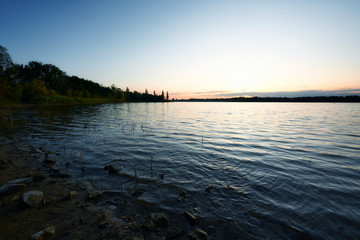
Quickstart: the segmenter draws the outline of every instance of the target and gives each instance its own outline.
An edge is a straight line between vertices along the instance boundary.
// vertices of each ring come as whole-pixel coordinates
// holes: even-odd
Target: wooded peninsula
[[[46,64],[36,61],[30,61],[27,65],[17,64],[13,62],[11,57],[6,48],[0,45],[0,103],[4,104],[13,103],[26,103],[49,104],[89,104],[115,102],[162,102],[169,101],[169,92],[158,94],[154,91],[151,95],[146,89],[144,93],[134,91],[130,91],[128,88],[124,91],[114,85],[106,87],[92,81],[75,76],[69,76],[63,71],[57,67],[51,64]]]

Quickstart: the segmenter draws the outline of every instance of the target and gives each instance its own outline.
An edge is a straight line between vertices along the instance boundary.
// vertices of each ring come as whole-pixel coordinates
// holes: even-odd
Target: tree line
[[[169,95],[167,91],[166,96],[163,90],[161,94],[156,94],[155,90],[151,95],[146,89],[144,93],[135,91],[131,92],[128,88],[124,91],[114,85],[107,87],[101,85],[95,82],[75,76],[69,76],[63,71],[56,66],[51,64],[46,64],[36,61],[30,61],[27,65],[17,64],[12,61],[11,57],[6,48],[0,45],[0,98],[14,102],[52,102],[63,101],[82,98],[97,99],[106,99],[112,102],[163,102],[169,100]]]

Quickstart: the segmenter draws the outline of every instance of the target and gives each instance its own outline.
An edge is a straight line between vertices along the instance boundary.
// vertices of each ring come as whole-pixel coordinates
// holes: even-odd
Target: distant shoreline
[[[360,103],[360,95],[354,95],[350,96],[327,96],[305,97],[295,97],[289,98],[291,97],[247,97],[225,98],[219,98],[197,99],[195,98],[189,99],[174,100],[174,102],[303,102],[312,103],[310,102],[327,103],[343,102],[350,103]]]

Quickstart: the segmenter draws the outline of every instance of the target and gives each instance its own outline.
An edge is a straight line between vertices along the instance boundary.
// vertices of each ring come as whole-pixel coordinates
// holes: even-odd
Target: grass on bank
[[[27,106],[40,105],[90,105],[97,104],[110,103],[119,102],[109,98],[91,98],[75,97],[71,97],[59,95],[53,96],[35,96],[32,101],[24,103],[12,101],[12,100],[4,98],[0,98],[0,132],[8,132],[12,131],[15,127],[15,123],[12,109],[18,108],[22,108]]]
[[[71,97],[60,95],[56,95],[54,96],[35,96],[33,102],[33,103],[38,104],[88,104],[97,104],[108,103],[115,102],[108,98],[91,98],[75,97]]]
[[[23,103],[4,98],[0,98],[0,132],[8,132],[12,131],[15,127],[15,123],[13,113],[13,109],[17,108],[21,108],[29,106],[44,105],[88,105],[109,103],[120,102],[109,98],[91,98],[75,97],[71,97],[60,95],[56,95],[54,96],[35,96],[32,101]]]
[[[4,109],[0,109],[0,131],[5,132],[9,132],[13,130],[15,126],[15,124],[13,118],[13,113],[11,109],[7,108],[2,108]]]
[[[84,104],[86,105],[110,103],[114,103],[121,102],[110,98],[93,98],[75,97],[71,97],[60,95],[57,95],[53,96],[34,96],[32,100],[30,101],[22,102],[18,102],[8,99],[4,98],[0,98],[0,109],[15,108],[23,107],[29,105],[80,105]]]

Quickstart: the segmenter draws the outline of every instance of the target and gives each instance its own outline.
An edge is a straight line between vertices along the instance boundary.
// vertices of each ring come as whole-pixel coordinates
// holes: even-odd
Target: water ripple
[[[360,104],[242,103],[140,103],[136,104],[113,104],[93,106],[67,106],[26,110],[19,112],[17,121],[21,138],[30,138],[34,144],[58,153],[60,158],[59,167],[65,167],[65,161],[72,161],[69,170],[75,178],[97,181],[97,186],[110,191],[123,191],[122,186],[130,195],[134,185],[134,167],[140,180],[139,187],[146,190],[139,199],[179,213],[197,206],[199,216],[226,222],[233,227],[227,231],[230,236],[241,236],[246,239],[360,239],[360,214],[358,210],[360,203]],[[103,166],[116,162],[124,167],[121,176],[108,175]],[[178,202],[177,198],[185,190],[188,195],[186,201]],[[80,166],[85,167],[85,175],[81,175]],[[210,192],[204,189],[212,184]]]

